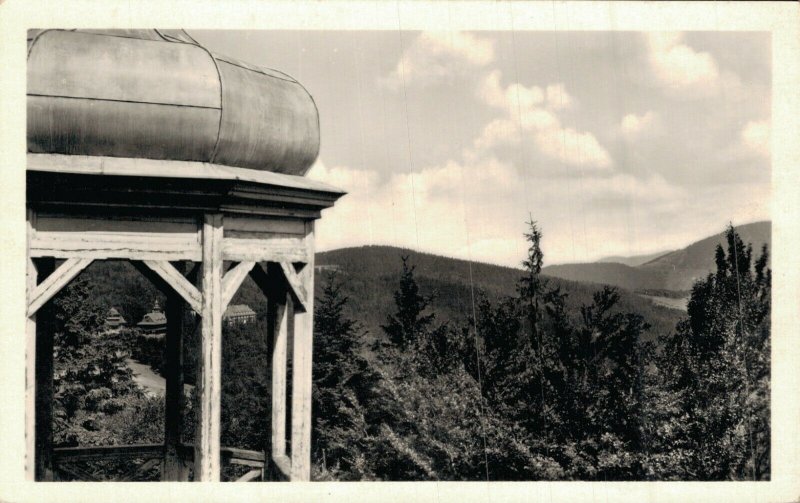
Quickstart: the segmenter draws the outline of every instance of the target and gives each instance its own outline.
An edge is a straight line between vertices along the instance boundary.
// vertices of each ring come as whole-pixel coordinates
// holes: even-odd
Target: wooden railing
[[[141,461],[118,476],[112,478],[117,481],[127,481],[140,479],[157,466],[161,466],[164,454],[164,444],[141,444],[133,445],[98,446],[90,447],[64,447],[54,448],[53,461],[56,472],[61,474],[62,478],[89,481],[98,481],[103,479],[100,474],[80,464],[101,461],[125,461],[130,462]],[[230,447],[221,447],[221,464],[226,465],[234,465],[247,466],[249,470],[234,480],[238,482],[259,481],[265,480],[265,473],[267,466],[266,455],[262,452]],[[288,479],[290,471],[290,459],[286,456],[282,456],[286,459],[276,459],[273,464],[278,475]],[[187,463],[193,463],[194,450],[192,445],[182,445],[179,451],[181,458]]]

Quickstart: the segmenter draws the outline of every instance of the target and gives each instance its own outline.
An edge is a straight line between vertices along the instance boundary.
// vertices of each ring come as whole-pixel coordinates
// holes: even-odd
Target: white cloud
[[[552,85],[547,85],[546,92],[548,107],[554,110],[568,109],[574,105],[574,99],[566,90],[565,86],[562,84],[556,84]]]
[[[540,152],[551,158],[571,165],[603,171],[609,169],[613,163],[610,155],[591,132],[582,132],[562,125],[555,111],[569,106],[574,102],[562,84],[552,84],[543,89],[537,86],[526,87],[518,83],[513,83],[504,88],[500,83],[501,73],[495,70],[485,76],[478,90],[478,95],[488,105],[504,110],[507,115],[503,118],[494,120],[485,126],[480,136],[474,140],[475,149],[489,150],[496,146],[507,144],[518,144],[521,139],[532,138],[534,144]]]
[[[469,71],[489,65],[495,60],[494,41],[465,32],[423,32],[414,39],[401,56],[394,70],[382,83],[395,90],[404,84],[429,85],[463,75]]]
[[[634,113],[628,114],[624,116],[621,122],[621,129],[624,134],[628,136],[635,136],[649,128],[654,124],[656,116],[653,111],[649,111],[641,115],[638,115]]]
[[[542,129],[534,134],[535,143],[543,153],[564,163],[604,171],[611,168],[612,163],[610,155],[593,134],[586,132],[580,132],[570,128],[555,128]]]
[[[386,244],[411,247],[444,255],[518,266],[526,251],[521,235],[529,212],[548,224],[547,253],[556,260],[595,257],[600,251],[611,252],[611,245],[620,246],[619,240],[612,241],[598,228],[619,227],[627,208],[633,207],[644,223],[652,223],[651,215],[666,209],[674,211],[686,204],[687,197],[684,190],[674,187],[657,174],[641,179],[625,173],[587,173],[579,179],[570,180],[530,172],[522,173],[511,164],[493,157],[467,155],[460,161],[450,161],[412,173],[395,173],[387,178],[377,178],[362,171],[340,166],[328,168],[321,162],[311,170],[310,176],[321,181],[335,184],[350,191],[332,209],[326,210],[317,228],[318,247],[322,249],[368,244]],[[588,234],[579,238],[586,245],[576,250],[570,233],[596,220],[603,225],[586,227]],[[599,214],[586,208],[606,208]]]
[[[348,191],[373,187],[377,183],[378,177],[377,173],[373,171],[355,170],[346,167],[338,166],[328,168],[321,159],[318,159],[308,172],[307,176],[312,179],[323,182]]]
[[[770,136],[771,134],[769,121],[764,120],[759,121],[751,121],[746,124],[741,133],[742,140],[746,146],[762,155],[766,156],[770,156]]]
[[[649,58],[650,64],[656,76],[663,85],[670,89],[680,91],[686,90],[703,91],[713,87],[717,84],[720,74],[718,66],[712,55],[706,52],[698,52],[683,42],[683,34],[676,32],[650,32],[647,37],[649,50]]]

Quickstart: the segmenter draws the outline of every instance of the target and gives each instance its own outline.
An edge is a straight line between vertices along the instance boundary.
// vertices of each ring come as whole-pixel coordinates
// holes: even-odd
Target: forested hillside
[[[318,253],[316,265],[333,266],[341,276],[342,290],[350,299],[348,314],[357,317],[370,335],[381,334],[379,327],[391,310],[392,294],[401,257],[406,256],[409,262],[415,265],[415,275],[421,289],[434,295],[430,305],[442,321],[459,320],[472,316],[473,300],[484,294],[491,302],[514,293],[516,283],[523,271],[519,269],[455,259],[386,246],[366,246]],[[641,313],[652,327],[645,337],[652,337],[672,331],[681,313],[675,310],[654,305],[649,301],[629,292],[620,291],[618,310]],[[579,306],[591,302],[592,296],[600,287],[596,285],[543,276],[550,284],[569,294],[567,311],[574,317],[580,317]],[[317,287],[321,284],[319,271]]]
[[[545,277],[540,231],[532,222],[526,234],[530,246],[518,269],[477,264],[387,247],[354,248],[319,254],[315,315],[312,458],[316,480],[767,480],[770,475],[769,382],[771,279],[768,248],[753,251],[731,227],[713,253],[714,271],[693,285],[687,313],[657,307],[629,292]],[[144,346],[136,328],[106,333],[102,327],[103,313],[113,304],[132,322],[161,295],[127,264],[94,264],[57,297],[55,439],[61,445],[104,445],[162,441],[163,399],[144,397],[134,384],[124,358],[139,358],[159,370],[160,348]],[[250,304],[257,312],[256,324],[225,326],[223,333],[222,445],[269,451],[270,359],[263,294],[247,282],[234,301]],[[184,371],[190,383],[195,371],[198,332],[187,318]],[[98,461],[91,470],[113,480],[123,468]],[[189,395],[184,442],[193,441],[192,399]],[[223,476],[228,480],[235,475],[228,466]]]

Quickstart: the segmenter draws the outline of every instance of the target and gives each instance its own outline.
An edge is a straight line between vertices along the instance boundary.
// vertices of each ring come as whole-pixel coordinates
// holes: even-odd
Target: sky
[[[319,158],[307,175],[349,191],[317,224],[318,250],[370,244],[400,246],[449,256],[518,267],[526,254],[526,221],[533,218],[542,230],[545,264],[592,261],[610,255],[628,256],[676,249],[723,230],[728,223],[741,224],[770,218],[770,139],[771,50],[768,32],[627,32],[501,31],[495,32],[341,31],[189,31],[209,50],[290,74],[302,83],[314,98],[320,113],[321,147]]]

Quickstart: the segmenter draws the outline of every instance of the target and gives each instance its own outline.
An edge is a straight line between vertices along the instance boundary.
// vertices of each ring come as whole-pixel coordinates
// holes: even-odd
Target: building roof
[[[255,316],[256,314],[248,305],[244,304],[230,304],[223,315],[223,318],[234,316]]]
[[[143,318],[141,322],[136,324],[141,326],[154,325],[166,324],[166,318],[163,312],[154,311],[146,314]]]
[[[127,324],[127,321],[121,315],[117,309],[113,307],[111,307],[108,312],[105,322],[109,324]]]
[[[49,29],[29,33],[27,74],[28,108],[28,148],[30,152],[211,162],[241,168],[304,175],[316,159],[320,144],[319,118],[314,99],[298,81],[278,70],[259,67],[212,53],[181,30],[71,30]]]

